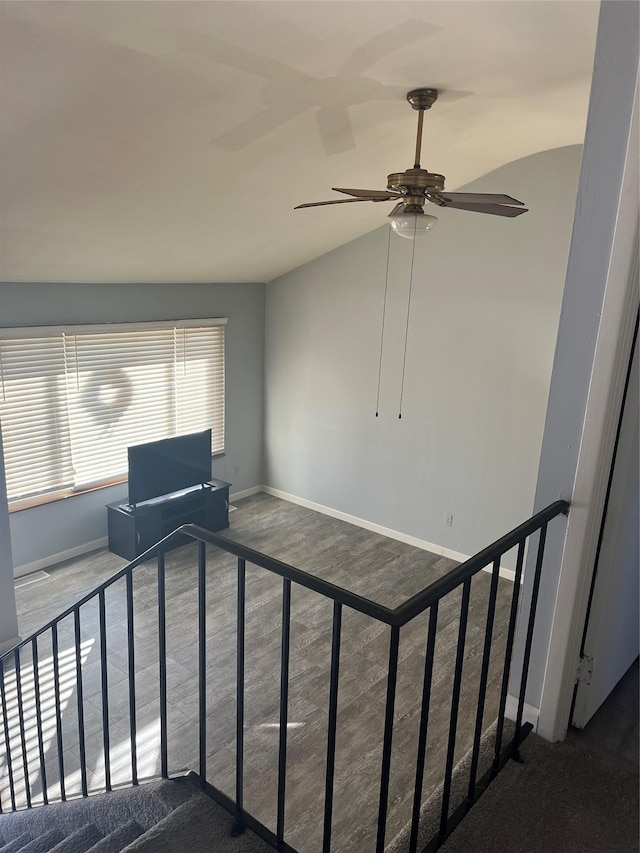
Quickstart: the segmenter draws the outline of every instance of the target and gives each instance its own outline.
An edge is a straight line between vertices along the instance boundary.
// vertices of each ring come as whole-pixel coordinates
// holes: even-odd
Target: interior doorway
[[[574,695],[571,724],[579,729],[585,726],[640,654],[640,572],[639,541],[640,508],[639,411],[638,324],[637,317],[611,464],[581,648],[579,676]]]

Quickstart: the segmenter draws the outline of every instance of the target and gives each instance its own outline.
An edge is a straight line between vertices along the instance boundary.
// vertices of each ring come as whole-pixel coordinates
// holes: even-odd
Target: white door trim
[[[608,480],[607,491],[586,616],[586,624],[581,647],[581,667],[588,660],[589,677],[580,679],[576,687],[571,720],[572,725],[583,728],[639,654],[638,573],[638,554],[616,551],[621,542],[628,542],[628,535],[624,536],[625,520],[629,521],[630,529],[635,528],[634,504],[637,511],[638,389],[638,343],[628,365],[627,381],[616,438],[615,456]],[[629,488],[633,494],[624,493]],[[636,529],[634,538],[638,544]]]
[[[638,84],[635,99],[620,198],[588,395],[583,429],[551,631],[541,700],[538,733],[552,742],[564,738],[568,726],[594,562],[607,485],[639,300],[637,274],[640,169],[638,149]]]

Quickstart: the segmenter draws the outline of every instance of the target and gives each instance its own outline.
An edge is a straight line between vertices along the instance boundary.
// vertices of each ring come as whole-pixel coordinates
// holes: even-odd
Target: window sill
[[[87,494],[117,485],[128,483],[125,477],[79,490],[71,490],[48,495],[35,497],[13,502],[9,507],[9,514],[11,514],[55,502]]]
[[[9,514],[11,514],[55,502],[87,494],[114,486],[127,483],[127,477],[123,477],[117,479],[82,489],[78,490],[70,490],[44,496],[39,496],[18,501],[13,502],[9,507]],[[225,450],[212,453],[212,459],[217,459],[225,456]]]

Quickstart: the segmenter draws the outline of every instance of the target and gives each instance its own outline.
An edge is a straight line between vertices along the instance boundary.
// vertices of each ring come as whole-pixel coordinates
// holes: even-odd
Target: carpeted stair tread
[[[423,850],[438,831],[440,822],[443,790],[443,782],[428,797],[421,807],[417,849]],[[457,806],[463,802],[467,794],[470,768],[472,760],[472,748],[466,752],[453,769],[451,782],[449,815],[453,812]],[[479,747],[477,781],[481,778],[484,772],[490,768],[493,760],[497,722],[496,719],[482,736]],[[409,822],[385,848],[385,853],[408,853],[410,843],[411,823]],[[515,728],[511,721],[505,720],[502,743],[504,748],[513,736]]]
[[[228,812],[196,788],[188,775],[178,779],[164,780],[139,786],[0,816],[3,838],[14,838],[0,849],[0,853],[126,853],[213,853],[217,851],[228,853],[270,853],[273,849],[249,830],[236,839],[231,836],[232,819]]]
[[[20,853],[50,853],[53,847],[65,838],[60,831],[54,828],[49,830],[33,840],[20,849]]]
[[[188,802],[180,806],[146,833],[124,849],[123,853],[205,853],[234,853],[272,853],[273,849],[257,836],[248,830],[234,839],[230,834],[232,819],[228,812],[202,793],[194,792]]]
[[[156,781],[118,790],[93,794],[86,798],[80,798],[0,815],[0,824],[4,836],[10,839],[24,833],[30,833],[31,838],[39,836],[54,826],[61,830],[63,838],[85,824],[93,823],[105,836],[132,820],[136,820],[145,831],[161,820],[175,808],[186,801],[194,790],[192,784],[182,779]]]
[[[27,833],[23,833],[14,839],[8,842],[0,848],[0,853],[17,853],[23,847],[33,839],[33,835]]]
[[[120,853],[128,845],[144,833],[144,830],[137,821],[132,820],[112,832],[101,840],[87,851],[87,853]]]
[[[68,836],[53,848],[49,853],[86,853],[94,845],[103,838],[103,835],[94,824],[89,823],[83,826],[75,832]]]

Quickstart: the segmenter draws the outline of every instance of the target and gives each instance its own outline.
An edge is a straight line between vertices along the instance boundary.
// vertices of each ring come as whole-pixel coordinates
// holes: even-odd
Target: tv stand
[[[128,560],[133,560],[183,524],[193,523],[213,532],[228,527],[229,482],[213,479],[207,483],[192,489],[159,497],[133,505],[113,503],[107,505],[108,521],[108,549]],[[177,547],[189,540],[185,536],[183,541],[177,541],[173,547]]]

